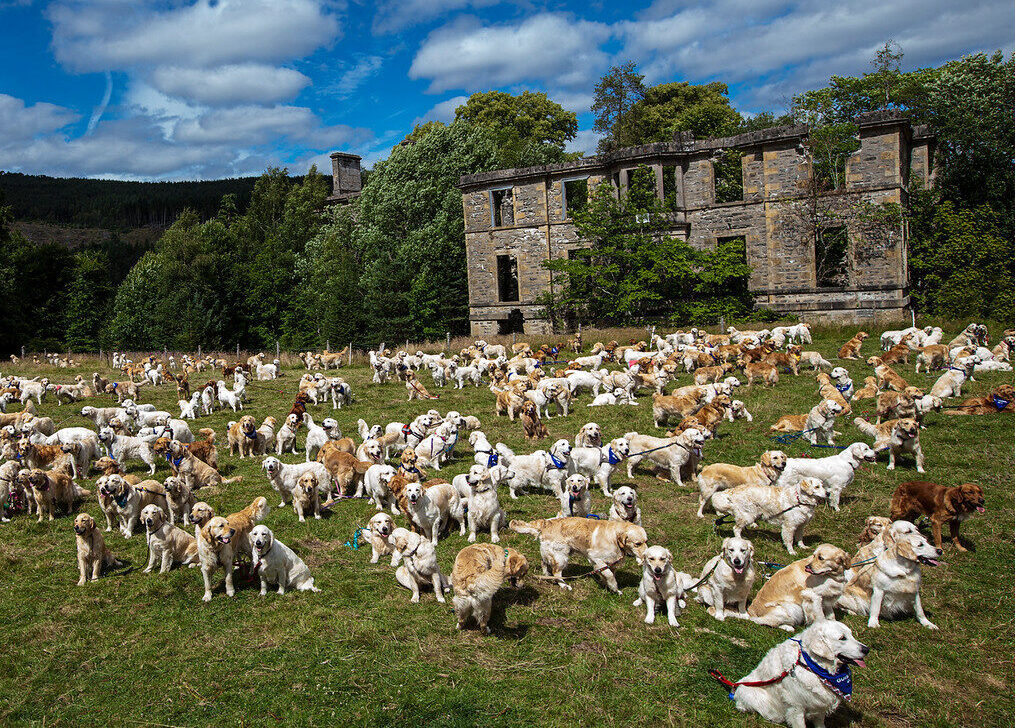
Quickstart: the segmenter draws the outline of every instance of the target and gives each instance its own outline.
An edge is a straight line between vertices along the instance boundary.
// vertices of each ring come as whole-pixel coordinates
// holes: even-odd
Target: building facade
[[[332,194],[327,198],[327,202],[333,204],[345,204],[359,196],[362,189],[361,166],[361,156],[343,152],[335,152],[330,155],[332,166],[333,188]]]
[[[657,193],[671,204],[668,233],[704,250],[732,238],[742,238],[752,273],[748,284],[757,305],[816,322],[886,322],[905,318],[908,302],[907,228],[900,216],[871,225],[872,212],[884,203],[904,204],[907,186],[914,177],[929,186],[933,181],[933,135],[893,112],[878,112],[858,117],[860,149],[846,160],[844,185],[832,192],[818,192],[808,148],[808,128],[804,125],[783,126],[725,138],[695,140],[682,133],[674,141],[624,149],[570,163],[494,171],[461,177],[469,286],[471,332],[476,336],[513,332],[548,333],[550,329],[536,300],[555,284],[542,261],[568,256],[568,251],[581,246],[567,207],[582,204],[592,187],[606,181],[622,196],[633,172],[643,166],[654,173]],[[740,153],[742,198],[717,203],[715,164],[730,149]]]

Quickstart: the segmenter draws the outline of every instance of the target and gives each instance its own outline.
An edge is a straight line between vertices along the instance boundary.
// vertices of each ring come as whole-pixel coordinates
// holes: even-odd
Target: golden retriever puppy
[[[278,595],[284,595],[287,589],[306,591],[319,592],[305,562],[288,546],[276,538],[270,528],[262,524],[254,527],[251,531],[249,537],[252,549],[253,569],[260,577],[260,596],[266,596],[268,584],[278,584]]]
[[[915,615],[920,624],[929,629],[937,629],[924,612],[920,596],[921,578],[921,565],[937,566],[942,550],[931,545],[923,535],[908,521],[896,521],[910,527],[899,529],[891,528],[883,533],[887,548],[877,556],[873,563],[865,564],[857,569],[838,602],[839,606],[851,613],[869,617],[868,628],[878,628],[881,614],[891,617]]]
[[[642,565],[643,571],[638,590],[638,598],[633,602],[633,606],[646,605],[645,623],[654,624],[657,607],[665,605],[669,626],[680,627],[676,618],[686,604],[684,598],[685,593],[694,583],[694,579],[688,574],[674,570],[672,553],[663,546],[651,546],[646,549]]]
[[[183,479],[175,476],[169,476],[163,482],[168,509],[169,522],[174,525],[180,520],[185,526],[190,524],[190,512],[195,503],[195,498],[191,489]]]
[[[457,619],[457,629],[464,629],[470,618],[475,618],[478,628],[485,633],[490,634],[489,621],[494,597],[506,578],[517,588],[529,569],[526,557],[514,549],[497,546],[493,544],[472,544],[462,549],[456,557],[451,576],[451,583],[454,593],[452,602]]]
[[[695,414],[705,406],[705,391],[701,389],[684,394],[672,395],[653,394],[653,418],[656,428],[662,428],[671,420],[678,421]]]
[[[174,563],[196,566],[199,561],[196,538],[168,521],[164,510],[159,505],[151,504],[143,508],[140,515],[141,521],[146,531],[149,559],[144,572],[151,573],[158,564],[160,573],[166,573],[170,571]]]
[[[700,579],[705,581],[698,588],[696,601],[707,606],[708,612],[720,621],[725,621],[726,609],[731,608],[736,610],[735,617],[748,618],[747,605],[750,592],[756,579],[756,573],[753,566],[754,547],[750,540],[735,536],[724,539],[720,553],[705,563]]]
[[[203,601],[208,602],[212,597],[211,576],[221,567],[225,572],[225,588],[227,596],[234,597],[233,572],[235,558],[238,553],[251,553],[249,535],[255,524],[266,516],[269,510],[267,500],[263,497],[258,497],[246,508],[227,517],[213,516],[201,527],[197,529],[197,545],[204,586]]]
[[[388,539],[395,529],[393,518],[387,513],[379,510],[368,522],[368,527],[362,530],[371,546],[372,552],[370,563],[378,563],[381,556],[392,555],[391,566],[396,567],[400,559],[400,555],[393,547]]]
[[[732,685],[730,696],[736,708],[742,712],[755,712],[767,720],[797,728],[804,728],[808,720],[817,728],[824,728],[826,716],[835,711],[844,697],[848,699],[852,689],[850,665],[864,667],[869,648],[856,640],[848,627],[840,622],[820,621],[795,636],[772,648],[753,671]]]
[[[859,354],[863,343],[869,336],[866,332],[860,331],[840,348],[838,355],[839,359],[855,360],[859,358]]]
[[[231,457],[238,453],[240,458],[252,457],[260,450],[264,449],[258,445],[258,434],[256,421],[251,415],[245,415],[238,421],[232,421],[228,422],[227,440]]]
[[[39,524],[43,521],[44,515],[48,515],[48,520],[54,520],[55,510],[55,505],[59,502],[63,504],[68,514],[72,513],[75,500],[81,499],[91,493],[77,486],[69,475],[62,473],[55,473],[37,469],[26,471],[22,470],[18,477],[24,476],[24,484],[30,488],[37,507]]]
[[[791,555],[795,555],[794,543],[803,548],[803,531],[814,515],[817,507],[827,496],[827,490],[818,478],[805,477],[795,484],[783,486],[745,485],[717,492],[712,497],[712,504],[717,514],[733,516],[734,522],[734,535],[741,538],[744,528],[753,526],[761,519],[781,526],[781,536],[785,547]]]
[[[850,566],[850,556],[844,550],[826,543],[818,546],[810,557],[798,560],[781,569],[765,582],[748,609],[751,620],[759,624],[776,627],[792,632],[796,627],[826,619],[834,620],[834,607],[843,592],[846,582],[845,570]]]
[[[409,603],[419,603],[421,587],[432,586],[438,602],[445,603],[444,593],[451,590],[450,583],[441,571],[438,564],[434,545],[428,538],[403,528],[396,528],[388,540],[399,554],[404,563],[396,569],[395,576],[399,584],[413,592]]]
[[[776,432],[803,432],[810,444],[818,444],[819,437],[829,445],[834,445],[834,428],[836,416],[842,412],[843,408],[835,401],[831,399],[825,399],[813,408],[805,415],[787,415],[780,418],[769,430]]]
[[[642,527],[628,522],[608,521],[570,517],[572,518],[540,519],[529,522],[513,519],[509,524],[509,528],[517,533],[533,535],[539,539],[542,565],[544,575],[552,575],[561,589],[571,590],[571,586],[564,581],[562,573],[568,564],[572,550],[585,557],[601,577],[610,591],[619,594],[619,589],[612,569],[624,559],[625,555],[631,555],[641,565],[647,546],[647,535]]]
[[[716,463],[705,467],[698,476],[698,480],[700,492],[698,517],[704,517],[704,507],[709,503],[716,492],[742,485],[774,485],[787,465],[787,456],[781,451],[773,450],[764,452],[755,466],[744,467],[722,463]]]
[[[876,454],[888,449],[889,457],[888,470],[894,470],[896,457],[905,454],[913,454],[916,460],[917,472],[924,473],[924,457],[919,438],[919,425],[915,419],[901,419],[887,420],[878,425],[874,425],[859,417],[853,420],[855,425],[863,434],[874,438],[873,448]]]
[[[79,575],[78,586],[84,585],[89,579],[93,581],[97,580],[101,574],[103,568],[116,568],[124,566],[123,562],[117,560],[106,546],[102,534],[96,527],[94,519],[87,513],[82,512],[76,516],[73,526],[75,534]]]
[[[306,522],[306,514],[312,514],[315,519],[321,519],[320,484],[317,475],[312,471],[305,471],[298,479],[291,492],[294,511],[300,522]]]

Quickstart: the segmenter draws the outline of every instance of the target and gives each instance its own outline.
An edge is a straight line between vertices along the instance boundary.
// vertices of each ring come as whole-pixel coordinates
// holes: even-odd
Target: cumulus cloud
[[[330,147],[361,139],[366,132],[345,125],[322,126],[315,114],[305,107],[280,105],[273,107],[241,107],[213,110],[197,118],[181,121],[175,128],[172,139],[187,144],[223,144],[260,145],[281,137],[307,142],[323,147]]]
[[[311,79],[302,73],[293,69],[255,63],[225,65],[209,69],[172,66],[162,66],[155,69],[150,76],[151,85],[167,95],[210,106],[224,106],[255,103],[272,104],[292,99],[304,88],[311,83]]]
[[[608,56],[600,47],[613,33],[606,24],[574,19],[561,14],[549,13],[534,16],[514,25],[483,26],[474,18],[464,18],[430,34],[414,58],[409,73],[412,79],[429,79],[429,92],[437,93],[450,89],[482,90],[524,81],[550,81],[561,88],[585,84],[607,65]]]
[[[385,0],[378,5],[373,25],[375,32],[382,34],[397,32],[410,26],[423,24],[450,13],[468,8],[481,8],[499,4],[502,0]]]
[[[78,113],[70,109],[56,105],[42,102],[29,106],[22,100],[6,94],[0,94],[0,125],[2,144],[8,145],[32,139],[40,135],[55,132],[77,121],[81,117]]]
[[[256,61],[268,62],[303,56],[333,41],[339,35],[339,23],[335,16],[327,12],[322,1],[310,0],[204,0],[165,7],[150,0],[61,0],[50,6],[48,14],[53,26],[53,49],[58,61],[77,71],[96,71],[138,66],[176,65],[183,58],[189,66],[211,66]]]

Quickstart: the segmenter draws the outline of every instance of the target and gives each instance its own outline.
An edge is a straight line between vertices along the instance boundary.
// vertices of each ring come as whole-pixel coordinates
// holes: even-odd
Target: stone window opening
[[[501,227],[514,225],[513,195],[513,188],[508,188],[490,190],[491,218],[492,227]]]
[[[715,202],[719,204],[740,201],[744,200],[742,153],[734,148],[718,151],[713,158],[713,164],[715,192]]]
[[[677,167],[674,165],[664,165],[662,168],[662,174],[663,186],[662,193],[664,202],[667,209],[672,210],[676,210],[678,206],[677,203],[677,186],[676,177]]]
[[[517,260],[514,256],[506,255],[497,255],[498,293],[500,302],[515,302],[519,300],[519,285]]]
[[[589,190],[588,177],[583,178],[571,179],[564,180],[562,184],[563,192],[562,206],[563,210],[563,219],[572,219],[572,213],[583,210],[587,207]]]
[[[848,285],[848,257],[849,241],[847,229],[844,225],[820,229],[815,242],[815,273],[817,288],[831,288],[844,287]]]
[[[498,320],[498,335],[520,334],[525,333],[524,320],[524,315],[520,309],[516,308],[511,310],[507,318]]]

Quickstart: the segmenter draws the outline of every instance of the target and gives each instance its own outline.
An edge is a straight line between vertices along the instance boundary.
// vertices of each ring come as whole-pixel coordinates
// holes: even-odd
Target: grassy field
[[[632,606],[641,572],[631,558],[618,568],[623,597],[615,597],[591,579],[578,580],[570,593],[536,579],[498,594],[490,636],[456,630],[452,610],[427,593],[413,606],[387,564],[369,565],[370,548],[345,545],[374,511],[366,501],[348,500],[320,521],[299,524],[292,510],[273,508],[265,522],[310,565],[323,592],[260,596],[254,583],[241,584],[234,599],[225,598],[219,572],[214,600],[203,605],[200,572],[186,568],[159,576],[140,573],[147,559],[144,535],[107,534],[107,544],[131,567],[83,587],[76,587],[75,541],[69,516],[41,525],[23,515],[0,527],[0,624],[4,624],[0,665],[0,725],[442,725],[767,725],[737,712],[705,670],[715,667],[734,679],[747,673],[785,633],[734,619],[721,624],[692,602],[680,618],[681,628],[643,624],[644,611]],[[966,522],[962,531],[974,550],[959,554],[948,544],[942,566],[924,569],[923,604],[941,631],[928,631],[910,619],[869,630],[865,618],[843,617],[859,638],[874,648],[866,669],[854,671],[854,699],[831,720],[830,726],[999,726],[1015,724],[1013,648],[1015,644],[1015,570],[1012,417],[949,417],[931,414],[921,438],[927,461],[927,478],[945,484],[978,481],[987,493],[987,515]],[[403,384],[371,385],[369,369],[358,364],[341,372],[355,389],[355,405],[333,413],[329,407],[310,409],[316,420],[333,415],[350,435],[361,416],[371,423],[408,420],[432,406],[479,416],[490,439],[527,453],[519,425],[493,414],[493,395],[486,389],[442,390],[439,402],[407,402]],[[678,569],[698,574],[726,533],[695,517],[697,494],[640,472],[635,480],[650,541],[671,548]],[[776,389],[738,390],[755,419],[724,424],[721,437],[705,446],[706,462],[753,463],[771,444],[767,427],[782,414],[805,412],[817,401],[813,376],[784,376]],[[889,474],[883,460],[861,469],[838,515],[823,507],[806,532],[809,547],[827,541],[852,551],[867,515],[886,515],[895,485],[917,476],[911,460]],[[223,473],[245,477],[209,500],[220,514],[238,510],[259,494],[277,502],[257,462],[229,458],[223,431],[233,412],[221,412],[192,424],[216,428]],[[583,423],[594,419],[610,439],[630,430],[654,433],[649,399],[634,407],[586,409],[587,394],[569,417],[547,421],[551,438],[572,438]],[[301,370],[293,367],[275,382],[251,382],[248,412],[258,418],[286,414]],[[512,502],[502,487],[502,503],[511,518],[548,517],[558,507],[548,494],[532,494]],[[789,561],[774,529],[749,532],[760,560]],[[818,330],[814,347],[830,359],[853,330]],[[47,401],[39,410],[65,426],[88,424],[74,408]],[[501,542],[523,551],[538,574],[538,546],[533,539],[508,532]],[[465,541],[456,534],[439,543],[440,564],[447,574]],[[141,398],[176,412],[176,389],[166,386]],[[993,372],[968,385],[968,394],[980,394],[1013,376]],[[851,422],[839,421],[840,445],[863,439]],[[897,367],[912,384],[929,387],[935,377]],[[444,478],[466,470],[473,460],[466,447]],[[39,367],[55,382],[69,382],[76,371]],[[857,385],[868,372],[863,362],[848,362]],[[103,520],[93,496],[80,507]],[[594,511],[606,513],[606,498],[594,492]],[[797,457],[809,450],[797,443],[782,449]],[[874,354],[877,335],[863,349]],[[586,569],[579,557],[572,573]],[[170,474],[163,462],[157,477]]]

